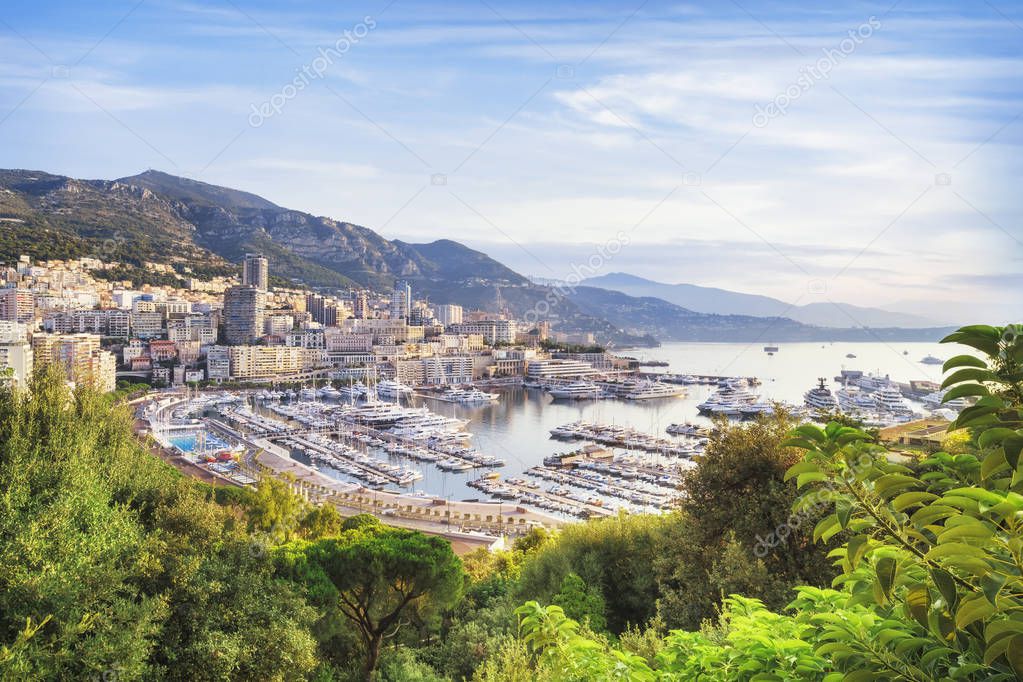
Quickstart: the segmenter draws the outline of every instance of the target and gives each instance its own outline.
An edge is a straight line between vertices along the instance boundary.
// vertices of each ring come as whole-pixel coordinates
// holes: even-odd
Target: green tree
[[[600,590],[589,586],[576,573],[568,573],[562,582],[560,591],[552,598],[551,603],[561,607],[569,617],[582,622],[596,632],[601,632],[606,629],[605,610],[605,601]]]
[[[383,641],[395,636],[404,625],[415,619],[421,619],[431,611],[443,610],[456,603],[462,592],[464,576],[460,562],[446,540],[412,531],[371,525],[347,531],[339,538],[287,545],[278,553],[283,574],[306,583],[312,592],[333,597],[337,607],[359,632],[366,650],[365,673],[369,680],[377,665]]]
[[[798,493],[784,480],[785,471],[800,458],[799,450],[783,444],[794,423],[785,415],[734,426],[722,421],[717,424],[699,464],[685,475],[683,486],[686,493],[680,508],[666,523],[654,558],[660,595],[657,611],[668,627],[697,628],[703,620],[714,617],[724,595],[737,591],[764,601],[771,608],[781,608],[789,601],[792,586],[803,583],[825,585],[835,573],[825,553],[814,547],[810,532],[821,513],[810,508],[797,515],[790,511]]]

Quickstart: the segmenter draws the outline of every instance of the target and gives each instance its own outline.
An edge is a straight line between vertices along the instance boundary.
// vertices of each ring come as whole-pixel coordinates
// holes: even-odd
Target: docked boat
[[[872,397],[856,386],[847,386],[840,389],[836,392],[836,398],[840,408],[843,412],[855,415],[861,415],[874,412],[876,411],[876,404]]]
[[[913,414],[913,410],[903,397],[897,388],[893,384],[889,386],[875,391],[872,396],[879,412],[897,416],[909,416]]]
[[[413,388],[394,380],[386,379],[378,382],[376,388],[378,396],[384,398],[399,398],[409,396],[413,394]]]
[[[484,392],[477,388],[470,389],[450,389],[441,394],[437,397],[448,402],[454,402],[464,404],[485,404],[493,402],[499,399],[499,394]]]
[[[818,379],[818,386],[808,391],[804,394],[804,404],[809,408],[816,411],[829,412],[837,410],[839,406],[836,397],[826,385],[826,381],[823,377]]]
[[[670,398],[677,397],[685,393],[685,389],[677,385],[666,384],[658,381],[643,381],[623,396],[628,400],[642,400],[662,398]]]
[[[759,395],[748,389],[748,381],[741,379],[736,380],[725,380],[720,383],[717,391],[710,396],[703,402],[697,405],[698,411],[702,414],[710,415],[741,416],[741,407],[758,402]]]
[[[578,400],[597,399],[602,398],[607,396],[606,392],[599,385],[586,381],[577,381],[571,383],[555,386],[551,386],[547,388],[548,393],[555,399]]]
[[[354,401],[365,397],[369,394],[369,390],[361,381],[342,387],[339,391],[340,396],[342,399]]]

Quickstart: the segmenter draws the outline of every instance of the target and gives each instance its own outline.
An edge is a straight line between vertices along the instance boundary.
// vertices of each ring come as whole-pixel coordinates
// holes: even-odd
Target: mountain
[[[386,291],[399,279],[409,279],[417,295],[438,303],[454,303],[489,310],[506,308],[519,317],[552,299],[550,288],[536,285],[485,254],[448,239],[421,244],[387,240],[369,228],[281,207],[254,194],[153,171],[114,180],[83,180],[37,171],[0,169],[0,262],[12,262],[23,253],[38,259],[92,257],[124,265],[97,275],[143,283],[184,285],[183,277],[236,274],[246,252],[260,252],[268,257],[272,274],[300,285],[331,289],[355,287]],[[598,316],[583,313],[570,301],[560,300],[544,313],[558,330],[595,332],[600,340],[649,344],[654,340],[629,336]],[[176,275],[159,274],[144,265],[151,262],[173,265]]]
[[[922,328],[938,326],[933,320],[910,314],[840,303],[818,302],[797,306],[769,297],[689,284],[666,284],[623,273],[611,273],[583,280],[582,284],[617,291],[639,297],[657,297],[692,311],[717,314],[750,315],[760,317],[783,316],[809,325],[840,328],[863,327],[889,327]]]
[[[747,342],[852,341],[936,341],[951,332],[953,328],[926,328],[916,329],[894,328],[827,328],[808,325],[783,317],[757,317],[745,315],[719,315],[696,312],[655,297],[635,297],[616,291],[596,287],[578,286],[568,295],[569,299],[585,313],[599,316],[629,333],[637,335],[648,334],[662,341]]]

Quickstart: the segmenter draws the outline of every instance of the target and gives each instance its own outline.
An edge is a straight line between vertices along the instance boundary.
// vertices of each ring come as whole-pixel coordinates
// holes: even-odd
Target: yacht
[[[568,399],[572,400],[595,399],[606,397],[606,392],[600,387],[592,382],[584,381],[577,381],[559,386],[552,386],[547,389],[551,396],[555,399]]]
[[[867,394],[857,386],[847,386],[840,389],[836,392],[836,396],[840,409],[844,412],[852,414],[861,414],[876,412],[876,404],[871,396]]]
[[[804,404],[811,409],[824,412],[830,412],[838,409],[838,403],[831,390],[826,387],[826,381],[823,377],[818,379],[819,385],[815,388],[811,389],[804,394]]]
[[[889,386],[875,391],[872,396],[879,411],[886,414],[895,415],[912,415],[913,411],[897,388],[893,384]]]
[[[779,351],[778,346],[768,345],[763,348],[764,352],[769,355],[773,355],[775,353]]]
[[[398,398],[412,395],[413,388],[394,380],[386,379],[376,383],[377,394],[381,397],[390,398]]]
[[[946,391],[939,390],[922,396],[920,400],[925,406],[932,410],[936,410],[944,408],[958,412],[965,408],[968,404],[967,400],[962,397],[951,400],[947,402],[942,402]]]
[[[360,381],[343,387],[339,391],[341,398],[348,400],[357,400],[368,395],[369,389]]]
[[[741,414],[740,407],[758,402],[760,396],[748,389],[748,381],[741,379],[736,380],[724,380],[720,382],[717,391],[696,407],[701,414],[736,416]]]
[[[851,353],[847,353],[845,357],[849,359],[853,359],[857,357],[855,354]]]
[[[882,376],[874,374],[867,374],[855,380],[855,384],[865,391],[870,392],[892,387],[891,379],[888,375]]]
[[[941,365],[944,361],[941,359],[932,355],[928,355],[921,359],[919,363],[930,365]]]
[[[629,400],[642,400],[660,398],[668,398],[677,397],[685,393],[685,389],[679,386],[667,384],[655,381],[645,381],[632,388],[624,397]]]
[[[465,404],[483,404],[492,402],[499,399],[499,395],[494,393],[489,393],[482,391],[477,388],[469,389],[450,389],[437,397],[449,402],[455,402]]]
[[[316,398],[316,390],[311,388],[304,388],[299,391],[298,396],[301,400],[312,400]]]

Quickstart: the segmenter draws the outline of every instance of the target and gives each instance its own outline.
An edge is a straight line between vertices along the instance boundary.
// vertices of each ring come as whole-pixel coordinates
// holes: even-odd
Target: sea
[[[619,352],[646,361],[668,361],[668,367],[643,367],[644,371],[726,376],[757,377],[762,384],[756,389],[764,399],[803,404],[803,396],[822,376],[833,390],[841,386],[833,381],[843,368],[888,376],[894,381],[929,380],[941,383],[941,366],[924,364],[919,361],[929,355],[944,359],[965,351],[961,348],[933,343],[819,343],[777,343],[778,351],[768,356],[763,343],[668,343],[653,349],[637,349]],[[414,405],[426,405],[435,412],[468,420],[467,430],[472,433],[472,445],[485,453],[505,459],[508,465],[498,470],[503,478],[511,478],[538,464],[548,455],[570,451],[579,446],[550,438],[550,429],[576,420],[629,426],[654,435],[668,437],[664,429],[674,422],[709,423],[695,408],[715,389],[711,386],[689,386],[684,397],[637,401],[611,400],[581,401],[555,401],[542,390],[519,387],[490,390],[501,393],[500,401],[485,406],[465,406],[422,397],[411,398]],[[402,465],[419,468],[425,476],[411,489],[454,500],[478,499],[482,494],[465,484],[481,475],[480,471],[443,472],[430,464],[400,459]]]

